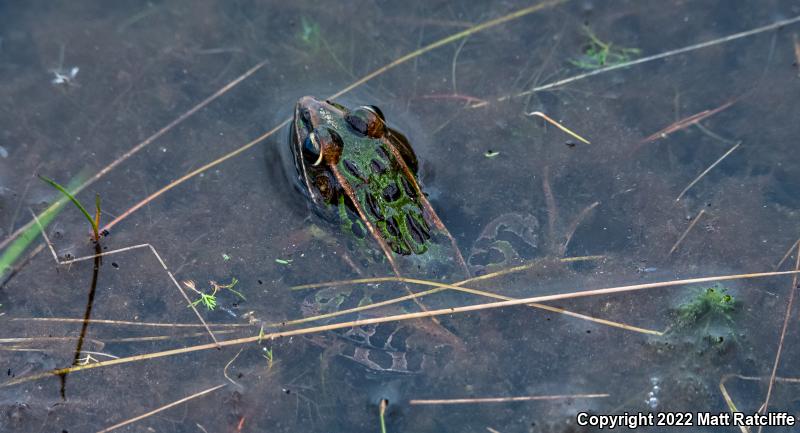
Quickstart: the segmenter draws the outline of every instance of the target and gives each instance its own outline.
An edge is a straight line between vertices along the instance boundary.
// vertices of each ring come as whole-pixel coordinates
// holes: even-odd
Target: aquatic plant
[[[569,63],[582,69],[593,70],[615,65],[627,62],[639,55],[641,51],[637,48],[616,47],[611,42],[604,42],[598,38],[590,28],[585,27],[584,31],[589,40],[583,47],[581,56],[575,59],[570,59]]]
[[[62,210],[67,201],[67,197],[63,197],[46,210],[39,214],[37,218],[40,225],[31,225],[13,242],[7,247],[0,258],[0,285],[4,284],[6,276],[10,274],[17,260],[32,242],[37,239],[41,232]],[[68,189],[72,190],[84,182],[85,176],[80,174],[69,182]]]
[[[301,27],[297,35],[300,40],[306,45],[314,49],[318,48],[320,40],[320,27],[318,23],[305,17],[301,17]]]
[[[668,333],[672,338],[678,337],[693,345],[701,353],[711,348],[721,353],[731,347],[729,343],[738,345],[738,338],[734,316],[738,309],[738,304],[734,297],[721,284],[711,287],[707,287],[699,291],[687,302],[679,306],[674,312],[675,318],[673,324],[668,328]]]
[[[217,294],[222,290],[228,290],[243,300],[246,299],[243,294],[238,291],[233,289],[239,282],[236,277],[232,277],[231,282],[227,284],[220,284],[214,281],[210,281],[211,289],[210,293],[199,289],[194,281],[190,280],[183,281],[183,286],[195,292],[199,297],[188,306],[191,307],[201,304],[209,311],[214,310],[217,306]]]
[[[379,417],[381,433],[386,433],[385,415],[389,402],[387,399],[381,399],[379,405]]]
[[[264,347],[265,348],[262,348],[263,352],[263,356],[267,359],[268,367],[268,372],[273,367],[274,361],[273,349]],[[261,330],[262,336],[263,334],[263,330]]]
[[[677,312],[678,314],[677,322],[679,327],[683,328],[694,327],[700,324],[706,325],[717,322],[723,322],[727,324],[733,324],[732,314],[736,308],[736,302],[734,297],[727,293],[727,288],[717,284],[716,286],[707,288],[699,293],[689,302],[680,306]]]
[[[90,215],[86,209],[68,190],[53,180],[42,175],[38,175],[39,178],[55,188],[71,201],[79,209],[89,222],[92,228],[93,234],[93,239],[95,242],[99,241],[99,221],[101,212],[100,205],[100,198],[99,194],[96,194],[95,199],[95,213],[94,218]]]

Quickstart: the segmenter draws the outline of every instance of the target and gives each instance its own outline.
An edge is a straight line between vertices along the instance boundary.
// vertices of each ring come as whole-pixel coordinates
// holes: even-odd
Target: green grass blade
[[[387,433],[387,431],[385,421],[385,414],[388,404],[388,400],[384,399],[382,399],[379,405],[379,417],[381,433]]]
[[[26,230],[13,242],[5,249],[0,257],[0,282],[2,282],[8,271],[10,271],[14,264],[31,243],[40,235],[41,231],[38,225],[33,224]],[[63,197],[37,216],[42,226],[45,227],[60,213],[67,201],[67,197]],[[74,189],[85,180],[86,175],[78,175],[70,181],[69,188]]]
[[[99,227],[100,217],[101,213],[100,198],[100,194],[96,192],[95,201],[95,209],[96,211],[94,220],[95,236],[97,239],[97,231]]]
[[[99,239],[98,232],[98,225],[82,204],[65,188],[53,180],[41,175],[37,175],[40,179],[49,184],[58,190],[72,202],[83,214],[89,222],[92,227],[95,241]],[[99,215],[99,195],[96,199],[96,203]]]

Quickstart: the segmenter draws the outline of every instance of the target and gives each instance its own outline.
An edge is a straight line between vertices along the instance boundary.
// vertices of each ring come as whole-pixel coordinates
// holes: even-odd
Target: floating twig
[[[141,415],[134,417],[101,430],[97,433],[106,433],[127,425],[134,423],[170,408],[210,393],[227,385],[228,384],[220,384],[175,401]]]
[[[730,395],[726,387],[727,381],[733,378],[749,381],[761,381],[768,380],[768,377],[746,376],[735,374],[728,374],[720,378],[719,387],[723,397],[731,413],[740,412]],[[800,384],[800,378],[774,377],[775,382],[786,383]],[[740,431],[743,433],[750,433],[750,429],[743,425],[739,425]]]
[[[777,371],[783,350],[785,337],[793,308],[795,294],[799,288],[798,285],[798,274],[795,273],[792,278],[792,282],[789,291],[790,292],[780,336],[778,347],[776,353],[765,399],[763,405],[763,409],[762,413],[766,413],[769,405],[773,387],[774,385]],[[796,262],[794,270],[800,272],[800,245],[798,245]],[[758,431],[762,431],[761,425]]]
[[[223,376],[230,382],[234,385],[241,388],[241,385],[237,382],[232,379],[228,375],[227,371],[228,369],[232,364],[239,356],[244,349],[244,347],[241,347],[234,357],[228,361],[228,362],[223,369]]]
[[[794,49],[795,61],[795,65],[798,69],[798,77],[800,77],[800,41],[798,38],[797,33],[793,33],[793,41]]]
[[[797,239],[789,248],[781,260],[774,267],[775,270],[779,269],[783,264],[790,256],[795,248],[800,242],[800,238]]]
[[[699,175],[688,185],[681,192],[676,199],[676,202],[680,200],[689,189],[693,187],[696,183],[718,164],[735,150],[741,145],[741,141],[738,142],[707,168]]]
[[[469,104],[474,104],[485,103],[485,100],[477,97],[462,94],[458,93],[452,94],[430,94],[418,96],[419,99],[431,99],[435,100],[439,99],[450,100],[462,101]]]
[[[577,228],[580,224],[592,210],[600,204],[600,201],[596,201],[591,204],[582,210],[569,226],[566,231],[565,239],[563,243],[560,248],[559,255],[562,256],[567,253],[566,252],[569,244]]]
[[[579,394],[557,395],[528,396],[506,397],[471,398],[459,399],[413,399],[409,401],[409,405],[442,405],[465,404],[498,403],[503,403],[527,401],[549,401],[556,400],[579,399],[604,398],[611,395],[603,392],[603,394]]]
[[[735,101],[729,101],[716,108],[712,109],[704,110],[700,112],[679,120],[671,124],[659,131],[652,134],[641,141],[640,144],[650,143],[658,139],[667,137],[668,135],[686,128],[692,125],[698,124],[702,121],[724,110],[733,105]]]
[[[696,224],[704,213],[705,213],[705,209],[701,209],[683,233],[678,239],[670,250],[667,256],[671,256],[674,253],[685,238],[691,230]]]
[[[558,220],[558,208],[555,200],[550,181],[549,166],[545,165],[542,171],[542,188],[545,199],[548,221],[548,243],[551,251],[555,251],[556,239],[556,224]]]
[[[159,327],[176,328],[204,327],[202,324],[170,323],[146,322],[140,322],[103,319],[88,319],[89,324],[103,324],[125,326]],[[50,322],[73,323],[84,323],[83,319],[72,318],[38,317],[34,317],[26,318],[19,317],[7,319],[10,321]],[[254,325],[239,323],[235,324],[207,323],[209,327],[251,327]]]
[[[567,128],[545,114],[539,111],[533,111],[535,112],[525,113],[528,116],[535,116],[539,117],[543,119],[574,138],[586,144],[590,144],[590,142],[581,136]]]

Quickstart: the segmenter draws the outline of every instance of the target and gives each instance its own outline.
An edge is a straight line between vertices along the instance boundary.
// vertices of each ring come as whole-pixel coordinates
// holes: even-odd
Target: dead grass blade
[[[678,239],[669,251],[668,256],[670,256],[674,253],[685,238],[692,229],[694,227],[705,212],[705,209],[701,209],[701,210],[695,217],[691,222],[687,228],[683,233]]]
[[[228,384],[220,384],[175,401],[141,415],[129,419],[106,428],[99,431],[96,433],[106,433],[115,430],[119,428],[142,420],[158,413],[186,402],[210,393],[227,385]]]
[[[353,284],[375,283],[391,281],[397,281],[395,277],[373,277],[371,278],[364,278],[313,283],[291,286],[290,290],[301,290],[318,288],[330,286]],[[454,286],[493,279],[505,275],[530,269],[541,264],[542,260],[537,260],[529,263],[504,269],[483,275],[469,278],[453,284]],[[558,259],[559,262],[566,263],[590,260],[602,260],[607,256],[597,255],[592,256],[588,256],[570,257]]]
[[[788,327],[794,302],[795,294],[798,289],[798,275],[796,272],[793,276],[785,314],[777,349],[766,395],[763,405],[763,413],[767,413],[768,408],[772,391],[775,381],[777,371],[783,350],[785,337]],[[800,271],[800,245],[798,245],[797,256],[795,268],[795,271]],[[759,426],[759,433],[762,431],[762,426]]]
[[[100,324],[122,326],[156,327],[177,328],[186,328],[203,327],[203,324],[171,323],[147,322],[143,322],[103,319],[89,319],[87,323],[94,324]],[[18,317],[14,318],[9,318],[8,321],[31,322],[46,322],[69,323],[84,323],[83,319],[74,318],[40,317]],[[207,323],[208,327],[233,328],[253,327],[253,325],[247,324],[233,324]]]
[[[731,413],[739,412],[739,411],[727,390],[725,386],[725,382],[732,376],[731,375],[723,377],[720,381],[719,387],[723,397],[730,412]],[[750,433],[750,429],[745,426],[741,425],[739,427],[741,433]]]
[[[499,403],[503,403],[529,401],[549,401],[556,400],[579,399],[604,398],[610,396],[610,394],[569,394],[567,395],[553,395],[531,396],[503,397],[490,397],[480,398],[458,399],[413,399],[409,401],[409,405],[443,405],[466,404]]]
[[[718,159],[707,168],[688,185],[681,192],[676,199],[676,202],[680,200],[685,194],[691,188],[709,172],[723,160],[728,156],[741,145],[741,142],[738,142],[727,151]]]
[[[292,119],[286,119],[272,129],[244,145],[188,173],[173,181],[156,191],[121,214],[104,226],[101,230],[109,230],[114,226],[127,217],[166,192],[199,174],[233,157],[238,155],[256,145],[272,135],[288,124]]]
[[[757,381],[772,380],[772,378],[752,376],[745,376],[737,374],[728,374],[720,378],[719,387],[728,408],[731,413],[740,412],[730,395],[726,387],[726,383],[733,378],[749,381]],[[774,382],[785,383],[800,384],[800,378],[775,377]],[[743,433],[750,433],[750,429],[745,426],[740,426],[740,431]]]
[[[580,224],[588,215],[592,210],[600,204],[600,201],[595,201],[583,209],[573,221],[569,225],[565,232],[564,241],[559,247],[559,255],[563,256],[566,254],[569,244],[575,232]]]
[[[567,134],[576,139],[586,144],[590,144],[590,142],[581,136],[569,129],[562,125],[545,114],[539,111],[533,111],[535,112],[525,113],[528,116],[536,116],[541,118],[548,122]]]
[[[790,256],[793,251],[798,244],[800,244],[800,238],[797,239],[789,248],[786,252],[785,254],[779,262],[774,266],[774,270],[776,270],[780,268],[783,264]]]
[[[697,124],[703,120],[712,116],[730,107],[736,101],[730,101],[716,108],[699,112],[685,118],[679,120],[671,124],[658,132],[652,134],[641,141],[640,144],[644,144],[652,142],[662,138],[666,138],[670,134],[684,129],[692,125]]]

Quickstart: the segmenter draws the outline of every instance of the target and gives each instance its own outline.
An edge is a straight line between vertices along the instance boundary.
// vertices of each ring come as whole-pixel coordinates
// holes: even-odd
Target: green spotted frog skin
[[[418,166],[417,158],[405,137],[387,125],[381,110],[373,106],[365,106],[350,110],[335,102],[318,100],[307,96],[297,102],[290,131],[292,158],[295,167],[296,183],[310,200],[316,212],[331,220],[338,220],[343,230],[360,238],[374,236],[383,240],[393,254],[402,256],[427,254],[437,231],[432,229],[416,178]]]

